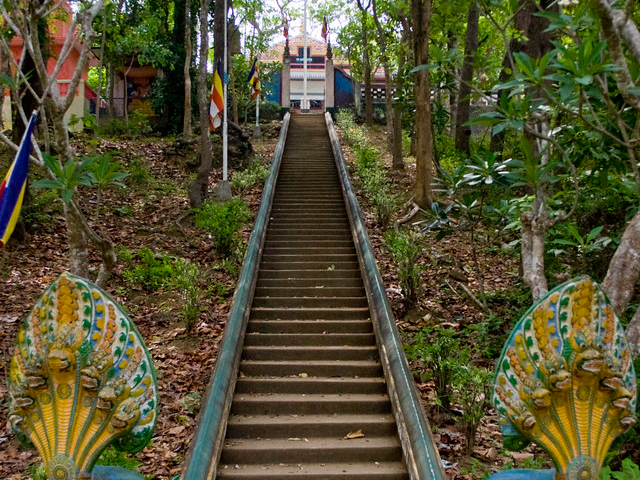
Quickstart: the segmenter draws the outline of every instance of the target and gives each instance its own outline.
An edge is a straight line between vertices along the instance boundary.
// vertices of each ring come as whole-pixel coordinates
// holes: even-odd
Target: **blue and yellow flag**
[[[247,82],[253,87],[252,99],[255,99],[261,91],[261,87],[258,69],[257,58],[255,58],[252,67],[249,74]]]
[[[29,158],[32,147],[31,136],[36,122],[37,114],[35,111],[31,117],[24,134],[17,154],[4,179],[0,185],[0,248],[4,247],[9,239],[13,231],[18,220],[26,187],[26,182],[29,163]]]

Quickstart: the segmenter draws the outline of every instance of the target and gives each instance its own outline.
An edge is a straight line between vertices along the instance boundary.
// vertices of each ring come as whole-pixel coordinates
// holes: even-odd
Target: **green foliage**
[[[601,469],[599,476],[599,480],[640,480],[640,467],[629,458],[625,458],[622,462],[622,471],[612,471],[609,465]]]
[[[134,158],[128,166],[127,168],[129,175],[129,180],[135,185],[143,185],[148,183],[151,177],[148,165],[142,160],[138,158]]]
[[[213,237],[213,242],[215,247],[222,256],[226,258],[230,256],[239,242],[238,232],[242,225],[251,219],[251,213],[247,204],[243,199],[235,198],[223,203],[206,203],[200,208],[195,210],[195,222],[198,227],[203,228],[210,232]]]
[[[278,102],[270,101],[265,101],[260,103],[260,120],[263,121],[272,120],[276,120],[280,119],[281,115],[281,106]]]
[[[104,136],[136,139],[144,137],[150,134],[152,130],[150,125],[148,116],[140,111],[134,110],[129,115],[128,120],[116,118],[110,118],[104,126],[100,127],[99,132]]]
[[[118,450],[112,446],[108,446],[102,453],[96,462],[96,465],[119,466],[133,471],[137,471],[137,468],[141,466],[142,462],[138,461],[132,454]]]
[[[36,190],[32,195],[30,204],[23,206],[22,214],[27,230],[32,230],[39,226],[52,225],[54,222],[56,214],[62,213],[62,203],[54,201],[58,198],[58,193],[54,190]]]
[[[481,421],[485,414],[485,409],[489,404],[490,392],[493,376],[493,372],[487,369],[479,368],[472,365],[467,365],[461,364],[455,370],[454,380],[455,388],[455,398],[462,408],[462,414],[460,422],[465,433],[466,449],[467,455],[471,455],[474,449],[476,433]]]
[[[35,188],[49,188],[58,193],[66,203],[70,202],[75,190],[79,186],[98,187],[98,196],[97,209],[99,209],[101,189],[111,186],[125,187],[125,185],[119,181],[128,175],[119,171],[120,164],[111,161],[110,155],[103,155],[83,157],[78,161],[72,159],[63,165],[53,156],[45,154],[44,159],[46,167],[54,178],[37,180],[31,185]]]
[[[95,157],[94,161],[90,165],[90,174],[93,185],[103,188],[110,186],[116,186],[124,188],[125,184],[120,181],[128,176],[128,174],[120,171],[121,165],[117,162],[113,162],[109,154]]]
[[[390,230],[385,236],[385,244],[389,251],[396,265],[397,269],[405,305],[409,308],[413,306],[416,302],[420,291],[421,283],[421,275],[422,267],[418,262],[419,257],[422,249],[420,244],[421,236],[413,231],[407,233]]]
[[[392,213],[396,209],[398,201],[397,196],[391,194],[386,167],[382,161],[380,152],[370,141],[366,128],[356,124],[353,113],[348,110],[340,110],[337,114],[337,120],[354,151],[356,158],[355,164],[357,173],[362,183],[363,193],[373,206],[376,213],[376,220],[383,228],[387,228],[391,221]]]
[[[33,464],[28,467],[28,471],[32,480],[48,480],[46,466],[43,462],[39,464]]]
[[[452,388],[458,371],[470,362],[470,352],[468,346],[462,346],[454,330],[437,326],[433,328],[426,327],[412,335],[409,341],[405,346],[405,351],[409,360],[421,362],[423,369],[420,373],[423,381],[434,380],[437,394],[437,401],[445,410],[449,409],[452,398]]]
[[[182,293],[184,301],[181,312],[187,331],[191,332],[197,323],[200,315],[201,308],[199,296],[200,292],[198,282],[200,273],[198,267],[194,264],[185,260],[186,261],[178,261],[175,267],[178,271],[175,280],[176,285]]]
[[[72,114],[68,123],[69,126],[74,126],[80,122],[82,122],[84,128],[88,130],[93,131],[97,130],[98,125],[95,120],[95,116],[91,114],[86,115],[79,117],[74,114]]]
[[[258,160],[254,160],[245,170],[239,171],[241,170],[235,171],[231,177],[231,187],[234,192],[240,193],[244,192],[257,185],[264,184],[269,175],[270,170],[266,165],[262,165]]]
[[[124,278],[131,286],[140,286],[147,291],[152,292],[162,289],[174,290],[180,292],[184,300],[180,312],[188,331],[191,331],[196,324],[199,317],[201,307],[199,297],[200,293],[199,282],[199,269],[197,265],[184,258],[172,256],[164,253],[153,253],[148,247],[144,247],[134,252],[124,248],[119,248],[117,252],[119,259],[128,266],[123,273]]]
[[[584,235],[580,234],[578,226],[572,223],[563,225],[560,229],[560,238],[556,238],[550,242],[551,244],[559,246],[551,251],[556,255],[568,253],[566,247],[576,252],[581,262],[580,265],[583,271],[586,269],[587,259],[590,255],[600,252],[611,243],[611,238],[600,235],[604,227],[600,226],[594,228]]]
[[[123,274],[125,280],[132,284],[142,286],[145,290],[153,292],[161,288],[166,288],[172,285],[175,272],[173,266],[174,258],[165,254],[156,254],[147,247],[143,247],[136,252],[132,254],[131,259],[137,261],[137,265],[125,270]]]
[[[33,182],[32,186],[35,188],[49,188],[58,192],[65,203],[69,203],[77,186],[91,186],[93,183],[93,179],[89,170],[89,166],[95,161],[95,157],[85,157],[78,161],[71,159],[63,165],[60,164],[56,157],[49,155],[44,155],[44,161],[47,168],[52,175],[54,179],[43,179]]]

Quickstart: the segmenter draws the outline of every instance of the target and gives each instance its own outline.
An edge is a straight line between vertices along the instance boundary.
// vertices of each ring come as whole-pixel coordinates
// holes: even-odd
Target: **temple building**
[[[307,36],[307,97],[310,102],[310,110],[322,110],[355,106],[357,109],[364,99],[364,89],[350,74],[350,66],[348,61],[342,57],[333,55],[331,47],[326,43]],[[300,108],[300,103],[303,97],[304,71],[304,39],[302,35],[288,38],[288,46],[286,40],[271,46],[259,59],[264,62],[277,61],[283,63],[283,73],[289,64],[289,78],[288,83],[289,99],[285,98],[287,90],[286,80],[281,73],[276,74],[272,84],[267,85],[268,94],[265,99],[279,103],[285,108]],[[375,76],[372,88],[374,93],[374,99],[379,97],[384,105],[384,74],[381,69]],[[333,80],[333,92],[332,105],[328,105],[327,100],[328,91],[327,80],[331,81],[331,76]],[[332,72],[327,71],[330,66]]]

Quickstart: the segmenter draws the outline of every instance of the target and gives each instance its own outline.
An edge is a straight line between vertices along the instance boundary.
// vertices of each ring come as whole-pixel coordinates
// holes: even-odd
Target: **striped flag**
[[[223,90],[222,80],[223,76],[221,61],[218,59],[217,67],[214,76],[210,98],[210,107],[209,111],[210,119],[210,131],[212,131],[220,126],[222,122],[222,117],[224,113]]]
[[[17,154],[4,179],[0,185],[0,248],[4,247],[8,241],[13,231],[18,220],[26,187],[26,183],[29,163],[29,158],[32,147],[31,137],[37,118],[37,113],[33,112],[24,134]]]
[[[248,82],[253,88],[252,98],[254,99],[260,94],[261,88],[259,74],[257,61],[256,57],[253,64],[248,77]]]
[[[324,40],[325,44],[327,42],[328,28],[326,16],[324,16],[323,19],[323,23],[321,35]]]

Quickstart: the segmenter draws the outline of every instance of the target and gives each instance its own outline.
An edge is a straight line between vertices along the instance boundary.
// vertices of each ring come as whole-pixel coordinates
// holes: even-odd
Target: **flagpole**
[[[217,196],[219,200],[225,201],[230,199],[232,195],[228,178],[228,138],[227,101],[228,85],[227,81],[228,61],[227,43],[228,39],[227,10],[227,0],[224,0],[224,46],[223,50],[224,54],[223,65],[223,76],[222,80],[223,84],[223,130],[222,134],[223,146],[223,177],[218,187]]]
[[[259,113],[260,97],[260,93],[258,93],[256,97],[256,121],[253,134],[254,134],[254,138],[259,138],[261,135],[261,133],[259,121]]]
[[[303,47],[304,51],[303,60],[303,96],[301,104],[301,113],[309,113],[309,104],[307,96],[307,29],[307,0],[304,0],[304,16],[303,39]]]

